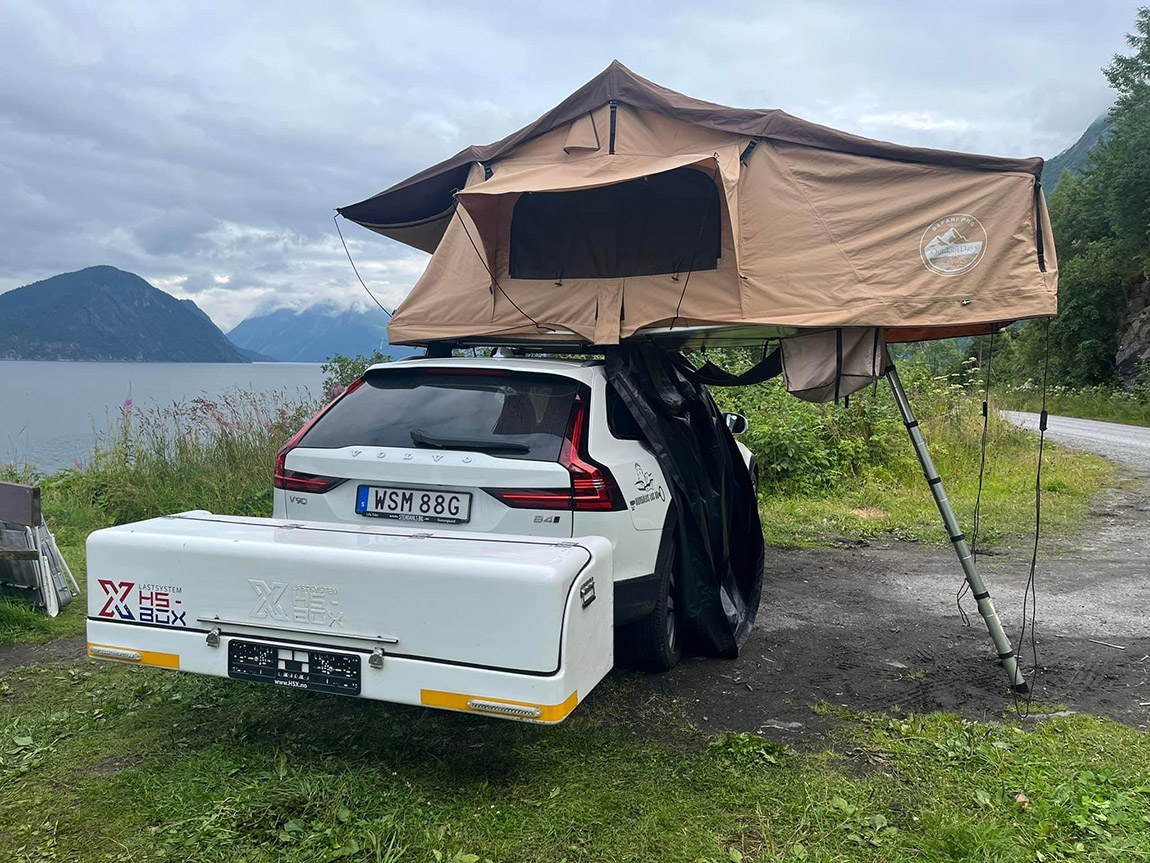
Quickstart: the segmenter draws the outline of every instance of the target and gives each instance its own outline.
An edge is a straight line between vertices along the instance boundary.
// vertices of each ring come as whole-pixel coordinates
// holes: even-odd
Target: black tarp
[[[735,657],[751,632],[761,596],[764,548],[756,497],[737,445],[706,388],[683,358],[648,344],[621,346],[606,352],[606,373],[609,381],[638,422],[671,488],[671,498],[677,520],[675,535],[677,558],[677,609],[681,609],[681,621],[696,650],[724,657]]]

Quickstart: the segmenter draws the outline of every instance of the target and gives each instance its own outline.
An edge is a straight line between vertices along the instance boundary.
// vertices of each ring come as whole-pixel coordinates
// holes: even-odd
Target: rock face
[[[396,359],[416,353],[415,349],[390,345],[387,339],[387,316],[376,308],[341,310],[329,304],[319,304],[303,310],[280,309],[270,313],[247,318],[228,333],[228,338],[242,349],[259,352],[281,361],[320,363],[337,353],[345,355],[369,354],[376,349]]]
[[[194,303],[177,299],[157,289],[138,276],[109,266],[97,266],[70,273],[65,273],[0,295],[0,359],[174,362],[222,362],[241,363],[249,361]]]
[[[1120,325],[1119,347],[1116,360],[1119,377],[1123,386],[1128,387],[1135,383],[1144,367],[1150,369],[1150,271],[1144,274],[1141,283],[1132,294]]]

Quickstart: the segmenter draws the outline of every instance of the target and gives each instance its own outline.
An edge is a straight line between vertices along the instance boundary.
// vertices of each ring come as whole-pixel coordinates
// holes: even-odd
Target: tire
[[[632,669],[657,673],[668,671],[680,661],[683,652],[682,643],[683,635],[680,618],[676,610],[677,591],[675,577],[677,556],[674,550],[674,537],[671,537],[671,550],[662,569],[659,590],[654,609],[646,616],[619,629],[617,644],[622,664]]]

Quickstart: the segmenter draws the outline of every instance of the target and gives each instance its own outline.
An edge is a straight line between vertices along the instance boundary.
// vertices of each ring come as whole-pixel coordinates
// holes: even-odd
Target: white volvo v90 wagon
[[[670,669],[680,658],[682,647],[675,608],[676,574],[670,487],[640,428],[605,376],[604,362],[494,356],[490,358],[417,358],[374,366],[300,430],[278,454],[274,477],[274,517],[309,521],[355,523],[384,518],[437,531],[464,531],[557,538],[597,535],[605,537],[613,544],[616,635],[621,657],[634,666],[655,671]],[[745,431],[746,419],[731,413],[726,420],[734,433]],[[748,448],[738,444],[754,484],[756,465]]]

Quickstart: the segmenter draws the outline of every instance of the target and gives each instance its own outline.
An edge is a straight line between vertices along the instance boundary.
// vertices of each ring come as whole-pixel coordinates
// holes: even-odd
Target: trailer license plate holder
[[[228,642],[228,677],[291,687],[335,694],[358,696],[361,691],[361,658],[358,654],[334,652],[233,639]]]

